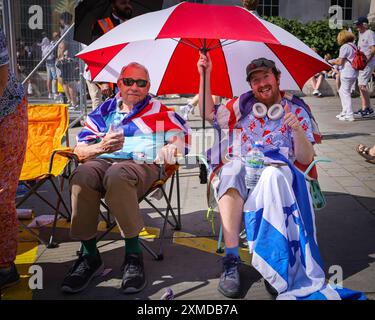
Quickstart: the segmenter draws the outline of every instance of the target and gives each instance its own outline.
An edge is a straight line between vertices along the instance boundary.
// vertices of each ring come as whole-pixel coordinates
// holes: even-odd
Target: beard
[[[119,18],[121,18],[123,20],[129,20],[131,17],[132,19],[133,11],[131,7],[128,7],[122,11],[117,11],[118,14],[117,14]]]

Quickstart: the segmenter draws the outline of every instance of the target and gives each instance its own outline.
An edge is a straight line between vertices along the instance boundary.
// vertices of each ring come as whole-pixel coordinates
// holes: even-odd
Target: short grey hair
[[[118,78],[119,81],[121,79],[122,75],[128,67],[134,67],[145,70],[146,75],[147,79],[150,83],[150,78],[148,70],[145,66],[137,62],[132,62],[126,65],[122,68]]]

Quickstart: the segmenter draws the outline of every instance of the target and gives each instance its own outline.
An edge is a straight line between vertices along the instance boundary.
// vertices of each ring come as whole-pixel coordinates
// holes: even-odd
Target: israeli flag
[[[244,206],[244,221],[250,253],[252,253],[252,265],[278,292],[277,299],[284,300],[328,300],[351,299],[366,300],[366,296],[361,292],[354,291],[344,288],[334,287],[326,283],[322,260],[317,245],[314,214],[311,198],[309,194],[304,176],[282,155],[276,149],[265,153],[266,157],[289,164],[282,168],[269,167],[265,168],[257,185],[248,198]]]

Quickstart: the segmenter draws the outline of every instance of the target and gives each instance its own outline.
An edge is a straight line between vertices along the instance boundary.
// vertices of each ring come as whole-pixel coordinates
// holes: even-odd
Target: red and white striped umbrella
[[[129,62],[135,61],[147,66],[151,80],[150,92],[156,95],[175,93],[197,93],[199,88],[199,77],[196,64],[199,56],[199,50],[209,51],[213,64],[211,80],[212,93],[224,97],[233,97],[249,90],[249,86],[246,81],[245,68],[250,61],[257,58],[265,57],[274,61],[281,72],[281,89],[290,90],[300,90],[309,78],[320,71],[329,69],[329,65],[318,55],[305,44],[288,32],[258,17],[242,7],[199,4],[184,2],[173,7],[135,17],[118,26],[98,39],[77,55],[87,63],[94,81],[116,82],[121,68]]]

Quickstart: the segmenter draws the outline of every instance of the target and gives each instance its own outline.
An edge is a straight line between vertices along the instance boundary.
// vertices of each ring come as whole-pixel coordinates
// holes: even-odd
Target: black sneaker
[[[278,291],[270,284],[269,283],[267,280],[264,280],[264,282],[266,290],[271,296],[276,297],[278,295]]]
[[[123,271],[123,275],[121,288],[123,293],[135,293],[139,292],[145,288],[146,284],[146,280],[144,270],[143,257],[142,253],[137,254],[133,253],[129,253],[125,255],[125,260],[122,267]]]
[[[88,286],[90,282],[95,276],[99,275],[103,272],[104,266],[99,253],[95,256],[91,256],[85,255],[80,256],[75,262],[65,278],[61,286],[61,290],[66,293],[77,293],[82,291]]]
[[[9,267],[11,268],[0,268],[0,290],[9,287],[18,283],[20,279],[20,278],[15,265],[13,262],[11,266]]]
[[[362,114],[362,117],[370,117],[374,116],[374,110],[370,107],[369,107],[365,109]]]
[[[220,278],[218,287],[218,291],[222,293],[225,296],[231,298],[235,298],[239,296],[241,292],[240,283],[239,265],[241,264],[240,257],[230,254],[223,258],[223,268],[224,270]]]
[[[363,113],[362,109],[358,109],[358,111],[354,112],[353,115],[355,118],[361,118],[362,116],[362,111]]]
[[[372,108],[368,107],[364,110],[360,109],[356,112],[353,114],[355,118],[363,118],[370,117],[374,116],[374,110]]]

